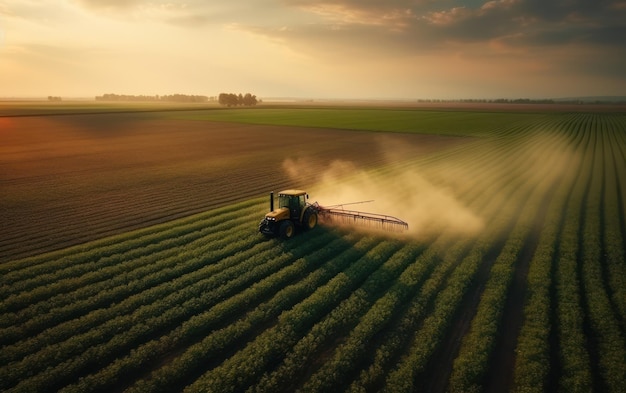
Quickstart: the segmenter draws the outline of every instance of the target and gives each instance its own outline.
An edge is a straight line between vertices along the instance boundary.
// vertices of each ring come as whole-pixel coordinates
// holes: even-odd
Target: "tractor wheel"
[[[294,223],[289,220],[285,220],[280,224],[280,228],[279,232],[281,237],[284,239],[289,239],[294,236],[295,230]]]
[[[309,210],[307,210],[304,215],[303,220],[304,227],[308,230],[312,229],[317,225],[318,219],[317,213],[313,211]]]

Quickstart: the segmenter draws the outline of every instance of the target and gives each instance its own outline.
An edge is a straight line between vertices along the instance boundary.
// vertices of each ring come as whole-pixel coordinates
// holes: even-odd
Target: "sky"
[[[92,97],[107,93],[144,95],[182,94],[217,95],[222,92],[250,93],[263,97],[353,99],[559,98],[566,97],[626,95],[626,0],[334,0],[238,0],[218,1],[196,0],[0,0],[0,97]]]

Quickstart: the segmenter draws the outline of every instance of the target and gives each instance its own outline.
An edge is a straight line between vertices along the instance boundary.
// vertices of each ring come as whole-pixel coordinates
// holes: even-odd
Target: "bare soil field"
[[[296,159],[315,168],[321,168],[333,160],[347,160],[362,168],[377,166],[386,159],[378,147],[383,138],[411,147],[411,154],[420,154],[464,142],[463,138],[421,135],[377,135],[367,132],[354,132],[329,129],[250,125],[166,119],[158,113],[133,112],[44,116],[0,117],[0,136],[3,142],[0,148],[0,262],[61,248],[106,236],[184,216],[289,186],[308,186],[312,170],[303,174],[300,184],[294,185],[281,166],[286,159]]]

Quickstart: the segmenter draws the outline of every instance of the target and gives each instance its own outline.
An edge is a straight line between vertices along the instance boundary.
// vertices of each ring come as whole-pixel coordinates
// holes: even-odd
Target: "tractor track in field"
[[[523,324],[524,316],[524,307],[528,283],[527,278],[531,262],[538,245],[550,202],[561,180],[553,182],[544,196],[542,204],[533,221],[530,233],[524,243],[515,265],[515,270],[511,284],[508,290],[506,302],[504,306],[499,334],[496,340],[492,356],[490,370],[487,376],[484,387],[486,392],[501,392],[510,391],[513,384],[513,373],[515,369],[515,351],[519,334]]]

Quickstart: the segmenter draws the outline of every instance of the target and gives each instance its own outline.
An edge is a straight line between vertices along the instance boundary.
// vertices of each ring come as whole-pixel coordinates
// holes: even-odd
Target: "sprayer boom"
[[[322,221],[333,223],[348,225],[356,225],[372,227],[372,228],[395,232],[402,232],[408,230],[408,223],[396,217],[386,215],[350,210],[346,210],[333,207],[330,208],[321,206],[316,202],[315,205],[319,216]]]

